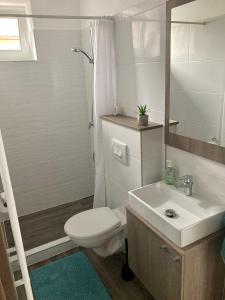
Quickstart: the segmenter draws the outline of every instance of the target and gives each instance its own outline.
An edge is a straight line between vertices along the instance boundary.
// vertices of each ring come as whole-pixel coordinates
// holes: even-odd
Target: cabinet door
[[[185,255],[184,266],[184,299],[187,300],[191,299],[194,300],[220,300],[225,299],[224,281],[225,277],[225,266],[220,254],[222,242],[224,238],[224,232],[222,232],[213,238],[214,239],[210,238],[206,241],[201,243],[198,247],[194,247]]]
[[[147,226],[131,213],[128,210],[127,219],[128,217],[127,227],[128,233],[129,263],[131,268],[144,285],[156,300],[181,300],[181,258],[178,253],[177,253],[152,231]]]
[[[148,243],[149,231],[145,224],[141,222],[132,214],[128,210],[127,215],[127,225],[128,245],[129,265],[137,277],[143,284],[149,291],[148,281],[149,283],[149,252]]]
[[[153,232],[149,229],[149,235],[148,239],[149,247],[149,289],[156,300],[181,300],[181,283],[182,285],[181,276],[181,269],[182,259],[176,251],[167,244]]]

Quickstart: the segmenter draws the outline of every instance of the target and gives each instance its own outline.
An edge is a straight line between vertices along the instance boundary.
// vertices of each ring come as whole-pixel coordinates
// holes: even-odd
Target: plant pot
[[[138,115],[138,126],[148,126],[148,122],[149,116],[147,115]]]

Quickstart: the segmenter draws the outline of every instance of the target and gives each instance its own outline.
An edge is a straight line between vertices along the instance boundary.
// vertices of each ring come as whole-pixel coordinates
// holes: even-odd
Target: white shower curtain
[[[103,146],[103,142],[102,125],[100,116],[114,113],[116,104],[116,64],[115,57],[114,34],[114,22],[107,20],[99,20],[94,23],[93,43],[94,59],[94,118],[95,126],[94,133],[95,155],[95,185],[94,208],[101,207],[106,205],[106,196],[105,173]]]

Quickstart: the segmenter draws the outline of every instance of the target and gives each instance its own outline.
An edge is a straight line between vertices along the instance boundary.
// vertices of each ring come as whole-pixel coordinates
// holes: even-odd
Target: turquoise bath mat
[[[30,273],[31,283],[36,300],[111,300],[111,299],[103,284],[86,256],[82,251],[50,264],[34,270]]]

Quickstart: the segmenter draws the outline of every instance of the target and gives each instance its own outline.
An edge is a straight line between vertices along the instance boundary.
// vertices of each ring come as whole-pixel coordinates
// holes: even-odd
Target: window
[[[12,18],[7,17],[5,18],[0,18],[0,61],[16,61],[35,60],[37,59],[36,52],[35,43],[33,34],[32,25],[31,21],[24,18]],[[26,13],[25,7],[6,7],[0,6],[0,12],[6,14],[8,13],[13,14]]]
[[[17,50],[21,50],[21,46],[20,37],[18,20],[16,19],[11,19],[5,18],[7,19],[0,19],[0,49],[1,51],[6,50],[4,51]]]

